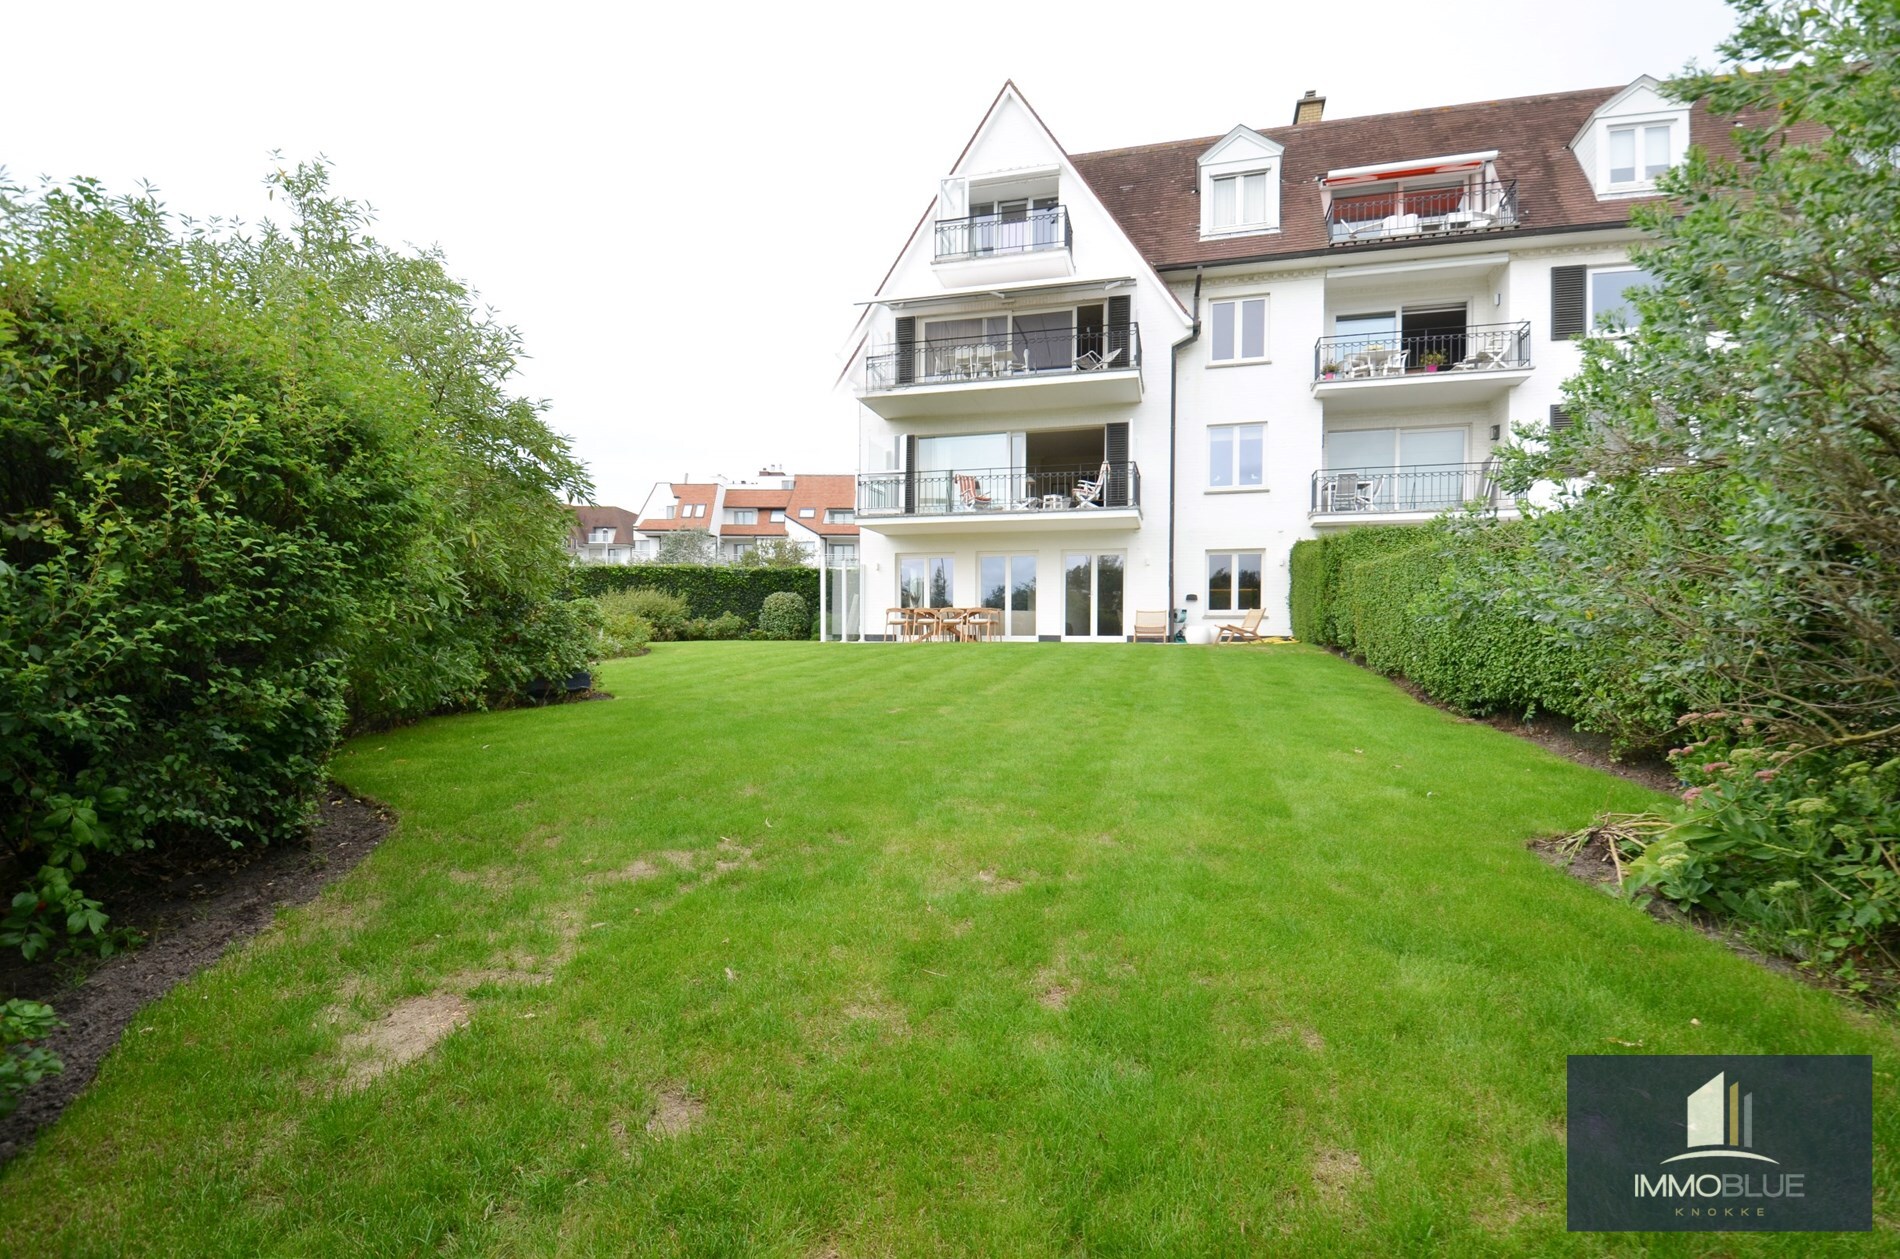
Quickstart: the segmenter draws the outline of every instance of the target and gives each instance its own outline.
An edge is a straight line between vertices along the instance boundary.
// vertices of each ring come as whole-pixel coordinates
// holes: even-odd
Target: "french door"
[[[1012,638],[1034,638],[1036,634],[1036,556],[1030,555],[980,555],[978,559],[979,587],[982,606],[1001,610],[1004,614],[1003,634]]]
[[[1064,636],[1070,638],[1124,638],[1126,634],[1124,611],[1124,556],[1119,553],[1067,553],[1064,559]]]

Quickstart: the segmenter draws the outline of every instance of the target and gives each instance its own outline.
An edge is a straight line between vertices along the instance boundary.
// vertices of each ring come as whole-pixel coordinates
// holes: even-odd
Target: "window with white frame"
[[[697,504],[693,506],[692,512],[693,518],[705,518],[707,508],[705,504]]]
[[[1257,487],[1264,484],[1264,424],[1259,424],[1209,426],[1209,487],[1215,489]]]
[[[815,518],[815,508],[800,508],[797,516],[801,519],[810,519]]]
[[[1244,611],[1261,608],[1263,551],[1208,552],[1207,561],[1207,610],[1211,612]]]
[[[1614,126],[1608,129],[1608,180],[1612,187],[1651,183],[1672,165],[1673,125],[1667,121],[1626,127]]]
[[[782,523],[785,519],[785,512],[782,510],[774,510],[770,512],[770,521],[774,523]]]
[[[1211,357],[1213,362],[1231,362],[1264,361],[1266,357],[1266,334],[1267,300],[1264,296],[1210,303],[1210,325]]]
[[[834,508],[826,509],[825,518],[826,523],[837,524],[844,524],[855,523],[855,509],[844,509]]]
[[[590,530],[589,537],[590,544],[602,544],[611,543],[614,539],[614,529],[610,527],[596,527]]]
[[[663,519],[675,519],[678,512],[677,505],[667,505],[663,511]]]
[[[758,514],[757,509],[747,508],[730,508],[725,510],[724,517],[725,523],[732,525],[754,525],[758,523]]]
[[[1640,317],[1629,299],[1633,291],[1653,286],[1654,278],[1648,271],[1634,267],[1595,268],[1589,272],[1588,295],[1588,326],[1593,329],[1623,330],[1635,326]]]
[[[1280,213],[1280,162],[1284,146],[1243,125],[1236,127],[1197,159],[1201,208],[1201,236],[1209,237],[1278,230]]]

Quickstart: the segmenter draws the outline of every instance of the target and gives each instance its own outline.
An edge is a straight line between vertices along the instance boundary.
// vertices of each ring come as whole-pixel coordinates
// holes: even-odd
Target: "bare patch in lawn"
[[[1021,881],[999,876],[995,870],[983,869],[976,874],[976,879],[983,887],[985,891],[995,893],[1006,893],[1018,890],[1022,887]]]
[[[704,1104],[691,1096],[681,1085],[668,1085],[660,1090],[653,1110],[645,1125],[646,1133],[661,1138],[669,1138],[684,1134],[700,1123],[706,1113]]]
[[[617,870],[605,872],[595,877],[604,881],[617,882],[640,882],[656,877],[660,874],[659,868],[644,858],[640,858]]]
[[[696,854],[687,850],[664,850],[651,854],[680,870],[691,870],[696,862]]]
[[[1317,1154],[1310,1169],[1314,1184],[1322,1199],[1335,1206],[1344,1203],[1365,1173],[1358,1154],[1348,1150],[1327,1148]]]
[[[375,1023],[345,1038],[340,1049],[344,1057],[350,1060],[344,1083],[346,1089],[358,1088],[428,1053],[436,1044],[469,1022],[469,1005],[462,995],[451,993],[436,993],[402,1000]]]
[[[489,968],[459,971],[447,979],[447,986],[461,992],[466,993],[485,985],[504,987],[517,986],[539,986],[547,984],[551,979],[550,975],[530,970]]]
[[[1045,1009],[1056,1011],[1065,1011],[1077,987],[1076,983],[1060,969],[1047,967],[1038,971],[1031,982],[1037,993],[1037,1003]]]

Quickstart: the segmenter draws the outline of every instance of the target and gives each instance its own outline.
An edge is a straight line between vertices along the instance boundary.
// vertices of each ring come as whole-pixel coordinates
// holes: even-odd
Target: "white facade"
[[[839,384],[859,429],[861,621],[842,636],[885,637],[887,610],[913,603],[1003,607],[1010,638],[1122,640],[1140,611],[1168,609],[1189,631],[1235,622],[1258,600],[1264,633],[1288,633],[1288,556],[1293,543],[1333,529],[1422,520],[1472,500],[1509,514],[1489,475],[1493,452],[1520,432],[1542,433],[1580,356],[1574,340],[1552,333],[1554,269],[1608,303],[1637,233],[1615,222],[1537,234],[1522,230],[1515,195],[1499,200],[1494,149],[1339,169],[1333,198],[1397,197],[1381,229],[1392,236],[1368,252],[1346,237],[1381,223],[1327,223],[1335,247],[1156,272],[1012,87],[1005,88],[859,321]],[[1209,147],[1198,169],[1203,198],[1223,179],[1220,206],[1200,204],[1201,239],[1273,238],[1289,227],[1278,186],[1285,145],[1238,127]],[[1590,138],[1628,113],[1639,124],[1661,115],[1642,79],[1584,127],[1576,159],[1596,186],[1600,156]],[[1122,491],[1077,505],[1100,459],[1127,466]],[[1270,198],[1245,182],[1251,169],[1269,174]],[[1034,583],[1033,611],[1019,606],[1024,583]]]

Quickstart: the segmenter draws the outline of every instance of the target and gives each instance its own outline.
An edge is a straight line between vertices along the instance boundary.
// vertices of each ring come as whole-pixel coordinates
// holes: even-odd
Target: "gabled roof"
[[[1232,139],[1232,134],[1075,155],[1070,160],[1150,263],[1161,270],[1235,261],[1331,253],[1318,181],[1327,171],[1495,149],[1497,177],[1516,181],[1521,227],[1487,235],[1505,237],[1558,230],[1622,226],[1641,198],[1601,201],[1570,148],[1570,141],[1595,111],[1637,84],[1614,86],[1260,129],[1260,136],[1282,145],[1280,232],[1200,239],[1198,159],[1214,145]],[[1717,154],[1735,156],[1729,120],[1715,117],[1699,102],[1691,108],[1691,140]],[[1354,246],[1355,258],[1368,249],[1417,246],[1416,240]]]
[[[638,526],[635,513],[616,506],[570,505],[576,521],[573,531],[574,541],[586,543],[592,531],[597,528],[610,528],[614,530],[611,544],[628,545],[633,542],[633,531]]]
[[[715,483],[670,482],[669,489],[676,502],[676,516],[669,518],[649,515],[640,517],[637,527],[643,532],[655,532],[692,529],[711,530],[716,521],[716,506],[721,485]],[[707,509],[704,516],[688,518],[686,514],[687,508],[701,504]]]
[[[826,537],[856,537],[859,531],[856,523],[826,523],[825,510],[856,510],[856,479],[853,475],[801,474],[795,480],[793,495],[787,510],[788,520],[795,520],[802,527]],[[797,512],[803,508],[813,508],[814,516],[808,519],[797,519]]]

